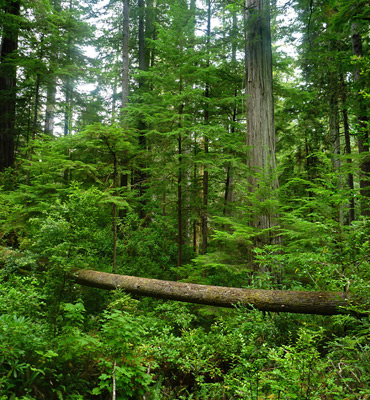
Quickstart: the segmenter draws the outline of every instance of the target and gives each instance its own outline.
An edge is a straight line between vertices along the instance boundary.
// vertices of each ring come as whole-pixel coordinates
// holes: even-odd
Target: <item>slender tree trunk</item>
[[[233,199],[233,177],[231,171],[231,163],[228,163],[226,169],[226,177],[225,186],[224,203],[223,214],[224,216],[228,215],[229,211],[229,205],[232,203]]]
[[[139,71],[147,71],[149,66],[149,61],[145,37],[145,5],[144,0],[138,0],[139,10],[139,25],[138,29],[139,51]],[[146,127],[142,119],[140,117],[139,126],[139,146],[141,150],[145,149],[146,145],[146,137],[144,131]],[[143,92],[146,88],[146,80],[142,76],[139,80],[139,87]],[[141,171],[140,173],[140,187],[142,186],[142,182],[145,178]]]
[[[350,158],[352,153],[351,149],[350,132],[348,117],[346,87],[343,76],[342,74],[340,78],[341,82],[341,89],[342,111],[343,122],[345,141],[345,152],[347,155],[347,164],[349,168],[349,171],[352,171],[352,159]],[[349,198],[348,218],[347,220],[350,225],[355,219],[355,210],[354,187],[354,180],[352,172],[348,172],[347,181],[350,191]]]
[[[112,379],[112,400],[116,400],[116,369],[117,363],[115,359],[113,364]]]
[[[224,204],[223,215],[226,216],[229,211],[229,206],[233,201],[233,182],[234,182],[231,163],[229,162],[226,168],[226,180],[225,185]],[[237,38],[238,32],[236,11],[234,9],[232,16],[232,31],[231,35],[232,53],[232,64],[233,72],[236,73],[237,67],[237,61],[236,57],[237,53]],[[230,131],[233,137],[235,133],[235,126],[237,115],[237,107],[236,102],[233,108],[232,119],[231,123],[229,127],[229,131]],[[237,87],[234,91],[235,100],[236,100],[238,93]]]
[[[139,12],[138,37],[139,47],[139,71],[146,71],[149,69],[150,61],[150,51],[146,38],[152,38],[154,30],[154,25],[152,20],[153,16],[153,3],[151,0],[147,1],[147,6],[146,8],[144,0],[138,0]],[[139,160],[139,169],[136,183],[139,189],[139,217],[144,220],[145,216],[145,206],[146,202],[144,198],[146,190],[145,189],[145,182],[147,178],[144,168],[145,168],[144,156],[147,146],[145,131],[147,127],[142,117],[138,122],[139,139],[138,140],[139,148],[141,151],[141,160]],[[146,79],[140,76],[139,83],[139,90],[143,92],[148,89]]]
[[[64,121],[64,136],[71,134],[71,120],[72,120],[71,116],[72,112],[71,105],[71,79],[67,76],[65,83],[65,100]]]
[[[37,74],[36,81],[35,93],[34,108],[34,112],[32,126],[32,135],[31,139],[32,139],[30,148],[28,150],[28,157],[27,157],[31,164],[32,159],[33,147],[33,146],[32,142],[35,140],[37,131],[38,114],[39,108],[39,102],[40,80],[40,74]],[[26,176],[26,185],[30,185],[30,171],[28,168]]]
[[[202,254],[205,254],[207,252],[208,242],[208,203],[209,181],[209,176],[207,162],[209,150],[209,139],[206,133],[203,139],[204,145],[204,149],[206,161],[203,167],[203,205],[201,222],[202,226]],[[207,0],[207,21],[206,42],[207,64],[206,64],[208,69],[210,65],[210,57],[209,53],[210,49],[211,23],[212,12],[211,11],[211,0]],[[210,88],[210,84],[207,78],[206,80],[205,89],[205,100],[204,119],[205,125],[209,125],[209,108]]]
[[[177,189],[177,225],[178,229],[177,248],[177,266],[179,269],[182,265],[182,257],[183,235],[183,228],[182,205],[182,193],[183,177],[182,168],[183,170],[182,161],[182,136],[180,132],[178,135],[178,166]],[[180,118],[182,112],[180,109]]]
[[[0,54],[0,172],[6,168],[14,166],[15,158],[15,128],[16,106],[16,73],[17,69],[15,61],[15,53],[18,47],[18,22],[15,18],[20,15],[20,1],[6,0],[2,8],[5,18],[2,28],[2,34]]]
[[[341,190],[342,184],[340,175],[340,169],[341,165],[340,158],[340,130],[339,119],[338,88],[336,87],[337,79],[336,73],[332,78],[332,92],[329,98],[329,128],[330,132],[329,134],[332,147],[333,159],[332,161],[334,172],[337,176],[337,188]],[[339,204],[338,218],[340,225],[343,225],[344,218],[343,217],[343,207]]]
[[[245,0],[246,12],[246,96],[247,144],[249,148],[247,155],[247,162],[250,172],[248,179],[248,187],[251,192],[258,192],[261,180],[265,184],[269,184],[273,190],[278,186],[274,174],[276,165],[275,156],[274,106],[273,99],[272,66],[271,36],[270,27],[270,15],[269,0]],[[272,215],[257,215],[252,225],[260,229],[271,228],[274,224],[274,219]],[[261,203],[265,200],[265,195],[259,195]]]
[[[155,33],[155,21],[154,4],[154,0],[146,0],[145,35],[144,51],[145,53],[144,62],[144,66],[145,70],[149,70],[149,68],[153,61],[154,53],[152,46],[149,45],[147,39],[154,39]]]
[[[129,32],[130,34],[129,27],[129,15],[130,13],[129,0],[123,0],[123,28],[122,35],[123,33],[122,48],[122,77],[121,81],[122,89],[122,102],[121,106],[123,122],[125,126],[124,116],[124,112],[126,107],[128,103],[129,89]]]
[[[54,68],[50,67],[48,72],[47,83],[46,106],[45,115],[44,134],[53,137],[54,135],[55,113],[56,104],[57,82],[57,78]],[[53,48],[53,52],[50,56],[51,65],[53,64],[57,64],[58,57],[60,52],[59,42],[59,38],[53,37],[51,40],[51,44]],[[61,7],[60,0],[53,0],[51,4],[56,14],[61,12]]]
[[[121,122],[123,128],[127,127],[126,114],[126,108],[128,104],[129,92],[129,53],[130,23],[130,5],[129,0],[123,0],[123,16],[122,39],[122,60],[121,83],[122,94],[121,101],[121,108],[120,112]],[[115,204],[113,211],[114,225],[113,229],[114,233],[114,242],[116,243],[117,239],[117,208]],[[120,175],[120,186],[128,188],[128,172]],[[112,118],[115,119],[115,102],[117,82],[115,77],[114,84],[112,110]],[[126,210],[119,210],[119,216],[123,219],[126,215]],[[114,246],[114,259],[113,266],[115,272],[116,264],[115,257],[116,249],[116,244]],[[116,165],[115,171],[118,175],[118,165]],[[116,182],[114,187],[118,187],[118,182]],[[118,163],[116,156],[114,161]],[[117,175],[116,179],[118,179]]]
[[[354,72],[354,81],[357,87],[356,101],[357,105],[357,118],[359,126],[358,139],[358,145],[359,153],[364,155],[360,167],[360,183],[361,205],[361,214],[364,216],[370,216],[370,157],[367,153],[369,152],[369,120],[367,112],[368,112],[366,104],[360,93],[361,89],[366,89],[367,82],[364,82],[361,78],[361,72],[359,68],[356,68]],[[357,23],[352,23],[352,42],[353,54],[359,58],[363,57],[363,53],[362,38],[359,32],[359,28]]]
[[[112,209],[113,213],[113,228],[112,226],[113,234],[113,259],[112,272],[116,274],[117,260],[117,236],[118,238],[117,221],[118,216],[117,209],[117,204],[113,203]],[[116,152],[113,153],[114,161],[113,182],[113,183],[115,190],[118,186],[118,160]],[[115,191],[114,196],[118,196],[117,192]]]

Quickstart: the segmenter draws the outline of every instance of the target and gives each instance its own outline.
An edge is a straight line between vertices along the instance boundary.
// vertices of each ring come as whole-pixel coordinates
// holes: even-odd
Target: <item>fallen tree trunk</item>
[[[160,280],[113,274],[91,270],[79,270],[74,273],[73,278],[77,284],[103,289],[113,290],[119,288],[133,294],[179,301],[225,307],[233,307],[237,304],[255,308],[262,311],[283,312],[325,315],[333,315],[347,313],[347,308],[354,299],[349,293],[341,292],[318,292],[246,289],[195,284]],[[11,257],[15,258],[23,256],[10,249],[0,248],[0,266],[5,263]],[[22,269],[28,268],[22,265]]]
[[[342,292],[316,292],[269,290],[246,289],[195,284],[160,280],[113,274],[90,270],[80,270],[75,273],[75,281],[82,285],[111,290],[120,288],[130,293],[139,295],[215,306],[230,307],[237,305],[242,305],[263,311],[301,313],[307,314],[330,315],[345,313],[345,307],[349,305],[349,294]]]

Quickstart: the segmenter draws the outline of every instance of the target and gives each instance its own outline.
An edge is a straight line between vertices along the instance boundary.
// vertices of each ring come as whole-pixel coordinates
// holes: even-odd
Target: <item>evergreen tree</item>
[[[21,2],[10,0],[3,2],[1,11],[2,27],[0,61],[0,161],[0,172],[6,168],[14,166],[15,154],[15,143],[16,93],[17,60],[16,53],[18,46],[19,24],[19,19]]]

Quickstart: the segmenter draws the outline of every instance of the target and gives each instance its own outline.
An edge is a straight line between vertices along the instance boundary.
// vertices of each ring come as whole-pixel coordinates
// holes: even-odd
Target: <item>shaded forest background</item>
[[[0,400],[65,399],[368,399],[370,395],[369,318],[344,314],[331,317],[265,313],[240,307],[230,310],[129,296],[118,290],[111,293],[78,286],[70,277],[72,270],[89,269],[143,277],[244,288],[349,292],[362,300],[348,310],[368,314],[369,304],[370,220],[369,155],[370,77],[369,38],[370,4],[368,0],[225,1],[221,0],[124,0],[120,1],[0,0],[0,240],[2,248],[0,282]]]

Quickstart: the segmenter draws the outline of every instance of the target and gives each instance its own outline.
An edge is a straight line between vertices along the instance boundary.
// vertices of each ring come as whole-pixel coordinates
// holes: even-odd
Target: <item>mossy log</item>
[[[207,305],[226,307],[232,307],[236,305],[242,305],[255,308],[262,311],[281,312],[326,315],[332,315],[345,313],[345,307],[349,305],[349,294],[342,292],[322,292],[248,289],[204,285],[144,278],[114,274],[90,270],[80,270],[75,273],[75,281],[82,285],[111,290],[121,288],[130,293],[139,295]]]

